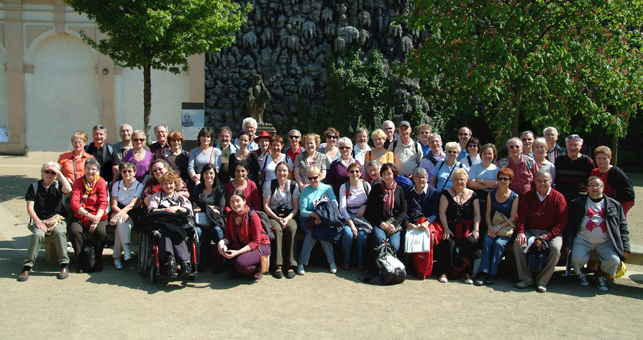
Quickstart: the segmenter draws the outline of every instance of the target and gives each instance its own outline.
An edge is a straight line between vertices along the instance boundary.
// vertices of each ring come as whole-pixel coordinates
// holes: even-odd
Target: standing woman
[[[547,143],[545,139],[541,137],[534,139],[532,144],[532,148],[534,157],[534,159],[538,165],[539,170],[544,169],[550,173],[552,178],[552,182],[555,182],[556,169],[555,165],[547,159]]]
[[[625,173],[619,167],[611,165],[612,152],[610,148],[606,146],[600,146],[595,149],[594,154],[598,168],[592,170],[590,176],[595,176],[600,178],[604,184],[604,194],[609,197],[613,198],[620,202],[622,206],[626,217],[627,217],[627,213],[634,204],[635,194],[632,183]]]
[[[349,271],[351,262],[351,252],[354,240],[357,240],[358,256],[358,264],[357,269],[361,271],[365,269],[364,264],[364,256],[363,252],[366,247],[367,237],[372,232],[373,228],[364,217],[367,206],[368,196],[372,187],[361,179],[361,166],[357,163],[353,163],[348,166],[349,181],[341,185],[339,190],[340,196],[339,208],[347,224],[343,227],[342,243],[342,247],[344,254],[344,263],[342,268]]]
[[[398,252],[400,247],[401,226],[407,211],[407,204],[403,189],[394,179],[399,176],[397,170],[393,164],[387,163],[382,166],[381,171],[382,182],[378,185],[374,185],[369,194],[367,202],[367,208],[364,215],[374,228],[374,246],[378,246],[388,239],[392,247]]]
[[[336,196],[339,197],[340,186],[349,181],[348,166],[356,162],[356,161],[351,155],[353,147],[352,142],[349,138],[345,137],[340,138],[338,143],[339,145],[340,157],[331,163],[329,170],[326,177],[326,183],[332,186]],[[361,163],[357,162],[357,164],[361,167]]]
[[[232,134],[231,128],[225,126],[221,128],[218,137],[219,142],[216,147],[216,148],[221,151],[221,166],[217,176],[219,180],[222,184],[226,184],[229,180],[229,174],[228,172],[230,155],[238,151],[238,147],[234,143],[230,143]]]
[[[198,215],[196,228],[201,246],[201,260],[199,265],[206,262],[205,259],[209,257],[212,252],[210,245],[211,241],[217,243],[221,240],[225,226],[225,212],[226,190],[223,184],[220,183],[213,164],[205,164],[202,169],[200,176],[200,183],[194,187],[190,196],[194,213]],[[219,262],[214,270],[218,272],[222,268]]]
[[[286,161],[280,161],[275,168],[276,178],[270,181],[266,181],[263,190],[263,208],[266,213],[275,232],[275,256],[273,257],[275,266],[274,277],[279,278],[283,277],[283,272],[284,258],[287,259],[287,267],[286,278],[294,278],[295,274],[294,270],[297,265],[295,258],[295,239],[297,228],[297,224],[295,218],[299,212],[299,189],[295,182],[288,179],[290,173],[290,169]]]
[[[499,169],[497,176],[498,184],[498,189],[492,190],[488,195],[485,217],[488,225],[491,226],[484,237],[479,273],[475,281],[475,285],[480,286],[485,284],[490,285],[494,283],[500,263],[504,255],[505,247],[511,237],[498,236],[497,232],[501,229],[508,226],[508,222],[504,221],[496,225],[492,225],[493,216],[498,212],[502,214],[512,223],[514,223],[519,205],[519,199],[517,194],[509,189],[514,178],[513,171],[507,168]]]
[[[307,178],[307,173],[310,168],[314,166],[319,170],[320,182],[324,180],[327,174],[327,170],[330,166],[330,162],[325,155],[316,151],[320,142],[320,136],[316,134],[312,133],[310,134],[304,135],[303,140],[305,150],[296,157],[294,167],[294,178],[298,185],[301,193],[305,187],[309,185],[309,182]]]
[[[258,162],[259,165],[263,165],[266,157],[272,153],[270,146],[271,141],[272,137],[268,132],[263,131],[257,135],[254,140],[259,147],[257,150],[251,151],[257,154]],[[263,168],[261,166],[260,170]]]
[[[95,248],[96,263],[94,269],[98,272],[102,271],[102,254],[106,238],[107,216],[106,211],[109,203],[106,182],[99,174],[100,165],[96,159],[90,158],[85,161],[84,171],[85,175],[74,182],[71,195],[71,201],[70,205],[74,215],[68,228],[68,234],[76,255],[79,255],[85,239],[84,230],[94,235],[97,244]],[[83,272],[80,268],[78,272]]]
[[[237,271],[251,278],[260,279],[263,273],[262,266],[262,257],[266,257],[270,255],[271,251],[270,241],[267,235],[263,231],[260,219],[257,213],[252,213],[246,203],[246,198],[243,191],[239,190],[233,190],[229,196],[231,210],[226,221],[224,236],[217,244],[218,254],[224,258],[232,261]]]
[[[270,142],[271,153],[265,157],[262,163],[261,169],[261,184],[264,185],[277,178],[275,171],[277,164],[282,162],[286,162],[286,155],[281,152],[283,145],[283,137],[276,135]]]
[[[147,174],[153,160],[154,154],[148,150],[146,150],[145,143],[146,139],[144,131],[137,130],[132,133],[132,139],[133,147],[123,158],[123,162],[130,162],[136,164],[136,172],[135,177],[137,181],[142,182]]]
[[[480,155],[481,149],[480,151],[481,146],[478,137],[471,137],[466,145],[468,155],[462,159],[462,164],[463,164],[470,168],[474,165],[482,162]]]
[[[181,178],[186,183],[189,179],[188,169],[189,153],[181,148],[183,143],[184,143],[184,139],[182,133],[173,129],[168,135],[167,139],[170,146],[170,150],[165,153],[163,158],[165,159],[173,170],[178,173]]]
[[[493,163],[495,160],[497,152],[495,146],[489,142],[481,148],[481,154],[482,162],[472,166],[468,173],[469,177],[467,183],[467,187],[475,191],[479,199],[481,212],[486,212],[487,198],[489,192],[498,187],[498,183],[496,179],[499,167]],[[481,220],[480,230],[483,236],[486,232],[488,227],[485,220]]]
[[[325,141],[327,146],[319,148],[319,152],[326,155],[330,163],[336,160],[340,157],[337,146],[337,142],[340,135],[338,131],[335,128],[331,127],[324,132]]]
[[[116,227],[114,245],[113,258],[114,266],[117,270],[123,268],[120,258],[122,250],[124,253],[124,262],[131,259],[130,243],[131,241],[131,230],[134,225],[134,221],[129,214],[136,207],[140,206],[140,198],[144,189],[143,185],[138,182],[134,176],[137,169],[135,164],[131,162],[122,162],[119,166],[119,171],[123,179],[113,184],[111,195],[111,217],[108,222],[110,226]]]
[[[474,258],[474,246],[479,238],[480,208],[477,194],[472,190],[466,188],[468,177],[466,169],[454,169],[452,176],[453,187],[443,191],[440,199],[439,214],[440,220],[444,229],[442,242],[437,246],[439,271],[441,275],[439,281],[443,283],[448,282],[447,276],[453,274],[456,263],[456,259],[465,258],[468,263],[460,274],[463,281],[467,284],[473,284],[471,276]],[[459,256],[456,256],[456,248],[459,248]]]
[[[377,160],[383,164],[389,163],[394,164],[394,154],[384,148],[384,145],[387,140],[387,136],[385,132],[380,129],[374,130],[371,136],[374,144],[374,149],[366,153],[364,158],[364,162],[368,164],[369,161],[373,160]]]
[[[247,172],[248,170],[247,178],[256,183],[260,180],[259,175],[259,167],[258,154],[248,150],[248,145],[252,142],[250,139],[250,133],[244,131],[238,132],[237,138],[239,149],[236,153],[230,155],[229,162],[229,173],[231,179],[234,179],[235,175],[235,170],[238,164],[243,163],[247,163]]]
[[[241,163],[236,163],[234,168],[232,168],[235,178],[225,185],[226,191],[230,193],[236,190],[240,190],[244,192],[244,201],[248,206],[257,211],[261,209],[262,202],[255,182],[249,179],[248,180],[249,167],[247,163],[243,162]],[[225,207],[226,212],[230,211],[230,203],[229,197]],[[239,140],[240,145],[243,143],[241,138]]]
[[[71,142],[74,150],[60,155],[58,161],[61,167],[61,171],[66,180],[71,184],[84,175],[84,168],[85,160],[89,158],[94,158],[92,155],[85,152],[85,146],[89,136],[83,131],[77,131],[71,136]]]
[[[191,180],[188,184],[188,189],[192,190],[194,186],[199,184],[201,170],[205,164],[212,164],[215,166],[215,170],[218,171],[221,165],[221,152],[212,146],[214,138],[214,133],[211,128],[205,127],[200,130],[198,136],[197,147],[190,151],[188,163],[188,174]]]

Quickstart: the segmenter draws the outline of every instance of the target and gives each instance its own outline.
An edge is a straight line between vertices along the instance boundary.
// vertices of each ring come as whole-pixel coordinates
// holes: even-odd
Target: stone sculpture
[[[264,84],[262,76],[258,74],[253,74],[253,86],[247,90],[248,98],[246,104],[250,117],[254,118],[259,124],[264,124],[263,118],[265,109],[267,104],[272,98],[270,93]]]

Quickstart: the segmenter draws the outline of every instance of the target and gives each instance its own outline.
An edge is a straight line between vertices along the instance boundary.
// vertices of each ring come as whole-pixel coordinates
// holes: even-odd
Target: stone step
[[[631,252],[627,259],[626,263],[628,264],[643,265],[643,246],[641,245],[635,245],[631,244],[630,247]]]

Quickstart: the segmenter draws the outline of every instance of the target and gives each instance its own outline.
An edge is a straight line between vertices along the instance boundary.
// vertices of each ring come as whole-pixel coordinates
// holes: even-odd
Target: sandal
[[[291,279],[295,277],[296,276],[296,272],[295,274],[294,268],[290,267],[287,271],[285,275],[286,277],[287,278]]]
[[[280,266],[279,268],[278,268],[274,271],[273,276],[274,277],[278,279],[283,278],[283,272]]]

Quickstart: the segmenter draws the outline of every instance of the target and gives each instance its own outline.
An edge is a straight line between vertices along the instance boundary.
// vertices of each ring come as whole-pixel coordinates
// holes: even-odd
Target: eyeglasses
[[[350,171],[349,172],[349,173],[354,174],[359,174],[362,172],[359,170],[352,170]]]
[[[595,189],[603,187],[603,185],[588,185],[589,188],[591,188]]]
[[[106,130],[106,128],[102,125],[97,125],[93,127],[93,130]]]
[[[478,146],[473,144],[472,144],[467,147],[469,148],[478,148]]]
[[[451,150],[447,150],[446,153],[452,154],[456,154],[459,152]]]
[[[292,139],[298,139],[301,137],[299,136],[290,136],[287,138]]]
[[[42,172],[45,174],[52,175],[56,174],[55,173],[54,171],[46,170]]]
[[[459,136],[469,136],[469,134],[467,133],[458,133]]]
[[[338,148],[341,150],[351,149],[351,148],[347,146],[343,146]]]
[[[509,178],[507,177],[498,177],[498,181],[509,181]]]
[[[161,172],[166,168],[159,168],[158,169],[154,169],[151,171],[155,173],[159,172]]]
[[[507,147],[510,149],[517,149],[521,147],[517,145],[516,145],[511,145]]]
[[[337,139],[338,137],[334,135],[329,135],[325,138],[330,139]]]
[[[123,174],[130,173],[134,173],[134,171],[130,169],[128,170],[124,170],[120,172]]]
[[[307,177],[309,181],[316,180],[320,177],[318,176],[315,176],[311,177]]]
[[[428,134],[426,135],[431,134],[427,131],[423,131],[419,133],[422,134]]]
[[[132,141],[137,142],[145,142],[146,139],[144,138],[135,138],[137,139],[132,139]]]
[[[394,127],[387,127],[385,128],[383,129],[385,130],[394,130]]]

